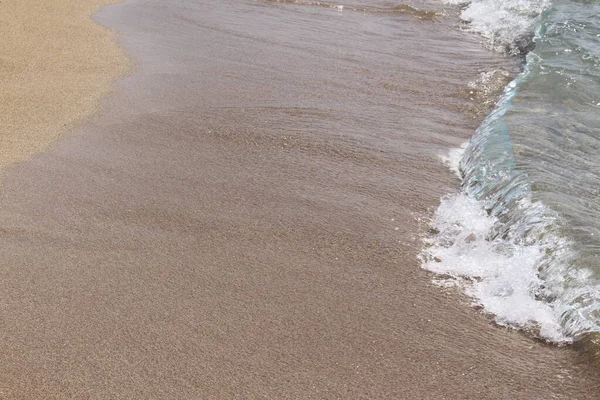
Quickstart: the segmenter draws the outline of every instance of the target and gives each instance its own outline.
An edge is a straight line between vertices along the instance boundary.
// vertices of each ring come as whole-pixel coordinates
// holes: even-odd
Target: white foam
[[[550,0],[474,0],[470,1],[458,0],[444,0],[448,4],[468,4],[461,15],[461,19],[469,23],[467,30],[476,32],[487,38],[489,47],[497,51],[503,51],[507,50],[512,53],[518,53],[523,44],[520,42],[526,37],[531,36],[539,14],[549,6]]]
[[[440,155],[441,160],[450,170],[456,174],[459,179],[462,179],[462,174],[460,168],[460,163],[463,157],[465,151],[469,143],[470,142],[464,142],[461,146],[457,148],[453,148],[445,155]]]
[[[541,244],[519,245],[500,239],[489,240],[490,233],[498,221],[493,217],[488,216],[481,203],[462,193],[443,198],[432,222],[433,227],[439,232],[434,238],[429,238],[422,255],[423,267],[434,272],[460,281],[460,287],[488,312],[495,314],[495,321],[499,324],[531,331],[542,338],[555,342],[567,342],[571,340],[563,333],[560,323],[560,310],[555,310],[552,305],[536,298],[536,291],[542,284],[537,272],[538,265],[546,250]]]

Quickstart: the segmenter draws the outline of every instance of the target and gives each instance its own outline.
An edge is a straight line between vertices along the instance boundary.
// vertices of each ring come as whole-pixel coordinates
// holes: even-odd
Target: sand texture
[[[8,169],[0,196],[0,399],[594,399],[600,388],[596,374],[579,361],[574,351],[538,343],[518,332],[496,327],[453,289],[443,290],[430,284],[432,276],[418,266],[423,220],[437,207],[441,195],[458,189],[459,181],[440,161],[440,155],[469,138],[478,124],[463,112],[473,105],[460,93],[479,72],[513,65],[513,61],[484,50],[477,38],[440,19],[424,20],[407,13],[365,13],[302,5],[248,0],[132,0],[105,8],[95,18],[118,33],[119,40],[137,63],[136,73],[119,80],[101,109],[45,152]],[[84,64],[109,80],[98,65],[113,66],[108,57]],[[114,40],[98,31],[109,49]],[[56,117],[50,110],[38,119]],[[82,108],[73,106],[73,115],[80,115]],[[389,2],[372,0],[383,8]]]
[[[128,59],[122,49],[117,45],[115,35],[90,19],[90,15],[104,5],[115,1],[95,0],[39,0],[33,1],[0,1],[0,99],[2,110],[0,117],[0,172],[12,163],[21,161],[38,152],[43,150],[84,116],[94,111],[98,105],[98,100],[109,91],[116,78],[127,71]]]

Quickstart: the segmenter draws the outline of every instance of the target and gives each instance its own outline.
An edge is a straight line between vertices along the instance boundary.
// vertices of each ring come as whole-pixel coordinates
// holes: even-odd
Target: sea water
[[[557,343],[571,342],[593,332],[600,332],[600,3],[591,1],[555,0],[474,0],[459,5],[462,10],[463,28],[479,33],[488,48],[522,58],[522,72],[506,86],[496,106],[480,126],[464,149],[454,149],[446,159],[462,179],[462,192],[444,197],[433,218],[431,231],[422,254],[424,267],[439,274],[441,280],[459,285],[477,304],[493,315],[498,324],[526,330],[535,336]]]

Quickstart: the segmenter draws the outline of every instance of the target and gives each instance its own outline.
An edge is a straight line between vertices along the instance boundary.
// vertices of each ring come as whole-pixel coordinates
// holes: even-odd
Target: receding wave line
[[[424,10],[419,9],[410,5],[402,4],[391,7],[360,7],[341,4],[335,4],[315,1],[293,0],[264,0],[271,3],[284,3],[309,6],[320,7],[335,9],[342,11],[349,11],[373,14],[409,14],[421,19],[428,19],[430,20],[440,16],[437,12]]]

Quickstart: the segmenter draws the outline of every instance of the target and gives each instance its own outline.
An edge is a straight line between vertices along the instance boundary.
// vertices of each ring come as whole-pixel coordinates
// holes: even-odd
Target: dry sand
[[[115,34],[93,22],[90,17],[102,5],[116,2],[109,0],[45,0],[27,1],[0,1],[0,101],[3,106],[0,115],[0,172],[14,162],[21,161],[44,149],[81,119],[95,110],[101,97],[109,92],[116,78],[128,70],[128,57],[116,43]]]
[[[366,14],[247,0],[189,1],[133,0],[103,9],[99,20],[119,32],[119,39],[139,64],[138,73],[121,81],[100,112],[46,152],[9,169],[0,198],[0,398],[181,399],[269,398],[274,399],[548,399],[594,399],[598,391],[597,375],[578,360],[573,350],[539,344],[519,333],[495,327],[453,291],[444,292],[429,283],[431,276],[418,267],[420,216],[427,215],[445,192],[456,190],[458,183],[437,156],[470,136],[476,124],[462,113],[470,101],[455,94],[482,70],[511,65],[511,61],[484,51],[474,37],[438,20],[425,22],[397,13]]]

